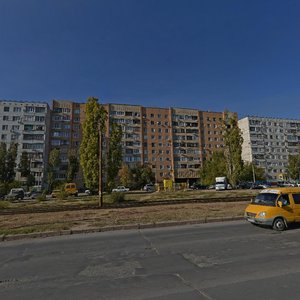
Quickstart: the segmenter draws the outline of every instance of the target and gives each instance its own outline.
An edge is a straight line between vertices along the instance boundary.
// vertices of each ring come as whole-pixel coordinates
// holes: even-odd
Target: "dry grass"
[[[82,229],[115,225],[134,224],[139,224],[154,223],[168,221],[174,221],[191,220],[207,218],[224,217],[231,217],[242,216],[245,208],[248,202],[228,202],[226,203],[207,203],[158,206],[131,208],[85,210],[79,211],[71,211],[48,213],[36,213],[12,215],[4,215],[0,216],[0,234],[13,234],[33,232],[53,231],[67,229]]]

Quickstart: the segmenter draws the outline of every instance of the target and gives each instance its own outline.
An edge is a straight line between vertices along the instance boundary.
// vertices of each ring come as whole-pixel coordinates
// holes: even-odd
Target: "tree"
[[[200,169],[200,175],[201,183],[204,185],[210,185],[214,183],[216,177],[225,176],[227,176],[225,158],[224,151],[215,151],[217,152],[213,152],[211,157],[210,160],[208,160],[204,161],[203,165]]]
[[[30,174],[29,174],[26,179],[26,184],[29,188],[30,187],[35,185],[35,179],[34,175]]]
[[[69,151],[68,160],[67,178],[67,182],[73,182],[74,179],[76,174],[78,173],[79,169],[79,162],[76,153],[72,150]]]
[[[138,164],[132,169],[131,170],[133,181],[132,185],[133,184],[132,188],[136,189],[140,189],[142,187],[146,184],[154,181],[154,175],[150,166],[146,164],[144,165]]]
[[[6,145],[5,143],[1,143],[0,146],[0,182],[2,182],[2,183],[6,181],[6,160],[7,150]]]
[[[294,180],[296,180],[300,178],[300,154],[296,155],[289,155],[288,158],[288,166],[287,168],[289,177]]]
[[[55,182],[55,178],[56,170],[58,167],[60,163],[60,150],[58,149],[52,149],[49,156],[48,171],[48,187],[51,191]]]
[[[86,104],[86,118],[83,124],[83,137],[82,142],[80,148],[80,163],[82,167],[84,177],[85,185],[89,188],[93,190],[98,188],[99,180],[99,130],[103,135],[105,131],[105,123],[107,119],[107,114],[103,106],[100,105],[97,98],[89,97]]]
[[[19,170],[21,174],[22,177],[28,177],[28,176],[30,173],[30,161],[28,155],[28,154],[26,151],[22,153],[19,166]]]
[[[127,187],[131,187],[133,183],[133,176],[132,172],[129,167],[125,164],[124,163],[121,169],[120,169],[118,174],[119,180],[121,185],[123,185]]]
[[[242,169],[239,177],[239,181],[254,181],[253,172],[254,170],[255,180],[265,180],[265,173],[263,168],[258,167],[251,162],[245,162]]]
[[[227,177],[231,185],[234,187],[236,186],[240,173],[242,169],[242,157],[241,159],[243,138],[242,139],[241,131],[238,126],[238,122],[236,114],[230,114],[229,112],[225,112],[225,116],[222,125],[222,129],[224,144],[224,151],[226,166],[226,171]]]
[[[15,143],[11,143],[6,155],[6,182],[13,182],[15,178],[16,173],[15,170],[16,166],[17,150],[17,144]]]
[[[107,183],[106,181],[107,190],[110,191],[116,186],[116,179],[119,171],[122,165],[122,146],[121,142],[122,138],[122,131],[121,126],[115,123],[112,123],[110,137],[108,145],[107,167]]]

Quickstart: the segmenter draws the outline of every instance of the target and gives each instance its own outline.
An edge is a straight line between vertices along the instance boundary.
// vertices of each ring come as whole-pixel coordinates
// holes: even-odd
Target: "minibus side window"
[[[287,206],[290,205],[289,196],[288,194],[282,194],[278,200],[281,200],[283,204],[283,206]]]
[[[295,204],[300,204],[300,194],[292,194]]]

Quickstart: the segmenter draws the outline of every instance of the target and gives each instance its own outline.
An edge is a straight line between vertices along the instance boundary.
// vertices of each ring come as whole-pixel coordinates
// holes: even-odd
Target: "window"
[[[3,120],[6,121],[10,120],[9,119],[9,116],[3,116]]]
[[[44,113],[45,111],[45,107],[36,107],[35,110],[36,113]]]
[[[21,107],[14,107],[13,110],[13,112],[21,112]]]
[[[33,106],[26,106],[25,108],[25,112],[34,112],[35,110]]]
[[[4,112],[9,112],[9,107],[4,107]]]
[[[289,196],[288,194],[282,194],[279,199],[280,200],[283,202],[283,206],[284,205],[287,206],[285,205],[290,205]]]
[[[293,194],[292,193],[295,204],[300,204],[300,194]]]
[[[8,130],[8,125],[2,125],[2,130],[4,131]]]

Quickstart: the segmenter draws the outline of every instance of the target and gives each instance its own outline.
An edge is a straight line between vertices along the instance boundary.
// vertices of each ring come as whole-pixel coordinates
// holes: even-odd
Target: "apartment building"
[[[221,123],[225,113],[201,111],[193,109],[174,108],[145,107],[138,105],[116,104],[109,103],[103,105],[108,113],[107,132],[104,141],[104,153],[105,151],[105,143],[109,137],[109,126],[112,121],[121,125],[123,134],[122,139],[123,161],[131,167],[140,164],[149,164],[153,171],[157,184],[166,179],[171,179],[175,182],[193,183],[199,176],[199,167],[216,151],[223,146]],[[9,145],[13,141],[18,141],[18,164],[23,151],[27,151],[31,161],[31,169],[36,179],[36,184],[40,184],[45,181],[45,177],[49,154],[52,149],[60,149],[60,166],[56,173],[56,179],[65,181],[68,167],[68,158],[70,151],[79,157],[79,151],[82,138],[82,127],[85,117],[85,104],[66,100],[53,100],[51,113],[48,104],[44,103],[5,101],[0,101],[0,119],[2,120],[0,130],[0,139]],[[74,180],[79,186],[83,186],[83,176],[81,169]],[[18,172],[16,179],[22,180]]]
[[[77,155],[79,160],[79,155],[80,143],[82,139],[82,123],[84,119],[85,113],[85,104],[66,100],[53,100],[52,103],[51,119],[50,142],[50,151],[54,149],[60,149],[60,164],[59,168],[56,173],[56,180],[65,180],[66,178],[68,166],[68,157],[70,153]],[[81,187],[83,183],[83,178],[81,168],[74,181]]]
[[[242,119],[238,122],[244,140],[242,147],[242,159],[245,161],[251,162],[265,170],[265,174],[268,179],[279,180],[285,179],[287,176],[288,156],[298,154],[300,142],[300,120],[299,120],[250,116]]]
[[[17,143],[17,164],[18,166],[23,152],[27,152],[29,157],[31,174],[35,176],[35,185],[44,185],[46,178],[46,173],[48,157],[49,125],[49,119],[50,110],[47,103],[39,102],[23,102],[0,100],[0,142],[5,142],[8,148],[11,143]],[[16,180],[25,181],[27,178],[22,178],[16,167]]]
[[[105,107],[109,116],[109,122],[115,122],[121,125],[123,133],[122,143],[123,149],[123,159],[126,164],[132,166],[138,163],[151,165],[157,183],[162,182],[163,179],[171,179],[176,182],[184,182],[190,184],[199,178],[199,168],[203,163],[203,161],[209,158],[213,152],[223,147],[223,141],[221,129],[221,123],[224,117],[224,112],[210,112],[200,111],[193,109],[145,107],[136,105],[116,104],[106,104]]]

